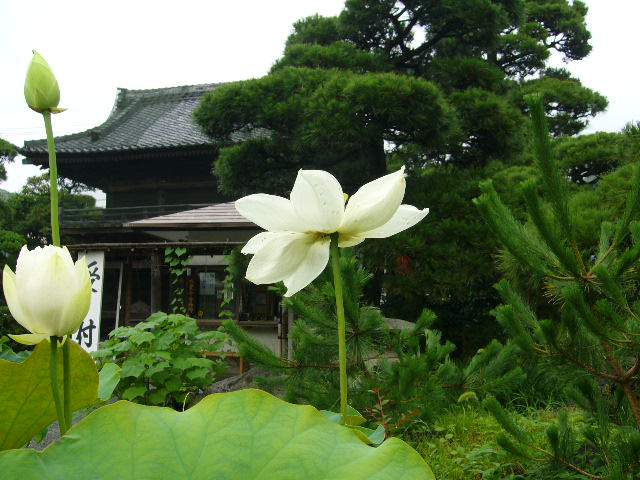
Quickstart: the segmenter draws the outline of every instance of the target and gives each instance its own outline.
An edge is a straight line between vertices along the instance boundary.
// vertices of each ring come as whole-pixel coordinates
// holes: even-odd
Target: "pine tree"
[[[418,419],[431,421],[441,412],[459,400],[480,399],[488,393],[502,397],[523,383],[524,375],[521,369],[513,367],[517,350],[515,344],[504,346],[495,340],[476,354],[467,365],[460,366],[449,357],[456,347],[449,341],[443,341],[441,332],[431,329],[436,317],[431,311],[424,311],[411,328],[391,329],[379,310],[362,303],[364,286],[371,276],[359,264],[347,248],[341,259],[347,332],[347,353],[350,404],[367,418],[384,426],[387,432],[407,428],[407,422]],[[295,313],[296,321],[290,335],[294,341],[290,359],[281,358],[249,335],[233,320],[224,321],[224,328],[238,344],[240,355],[274,374],[257,378],[260,387],[272,390],[284,390],[285,400],[298,403],[309,403],[320,409],[337,411],[339,394],[337,326],[331,270],[327,269],[310,287],[285,300],[285,305]]]
[[[640,304],[637,300],[640,260],[640,169],[636,166],[624,213],[616,222],[602,221],[599,239],[591,245],[580,245],[576,239],[576,219],[580,212],[571,210],[568,200],[568,180],[562,176],[555,158],[548,132],[543,103],[541,97],[530,97],[529,102],[532,120],[538,177],[522,183],[522,193],[528,210],[529,224],[521,224],[503,203],[490,182],[481,184],[483,195],[475,200],[479,210],[504,247],[542,287],[552,307],[537,313],[507,280],[502,280],[496,287],[505,303],[495,310],[496,317],[523,352],[538,359],[545,358],[571,371],[565,378],[568,397],[587,413],[589,421],[580,434],[585,440],[582,444],[576,440],[578,433],[563,414],[547,431],[548,447],[534,445],[530,436],[511,421],[494,398],[484,402],[508,433],[497,439],[506,450],[531,458],[551,458],[550,470],[569,469],[591,478],[624,479],[633,477],[640,467]],[[581,447],[589,449],[590,462],[581,462],[577,451]],[[589,473],[583,463],[596,467],[598,473]]]

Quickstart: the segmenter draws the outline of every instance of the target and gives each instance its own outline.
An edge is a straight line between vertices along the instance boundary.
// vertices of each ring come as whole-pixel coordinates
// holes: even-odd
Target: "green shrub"
[[[228,335],[215,331],[201,332],[195,319],[178,314],[169,314],[159,312],[150,316],[147,320],[132,327],[120,327],[111,332],[108,340],[101,344],[101,349],[93,354],[99,363],[114,362],[122,368],[121,379],[114,395],[143,404],[169,406],[176,409],[182,409],[194,403],[208,385],[212,384],[216,375],[225,371],[226,365],[222,359],[212,360],[206,357],[206,353],[218,351],[228,342]]]

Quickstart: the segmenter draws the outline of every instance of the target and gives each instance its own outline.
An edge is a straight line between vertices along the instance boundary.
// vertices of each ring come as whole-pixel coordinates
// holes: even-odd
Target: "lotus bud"
[[[91,282],[88,268],[84,256],[74,263],[67,248],[54,246],[38,247],[31,251],[24,245],[18,257],[15,273],[6,265],[3,272],[3,288],[8,307],[14,319],[32,334],[10,335],[16,341],[27,344],[35,344],[52,336],[63,337],[77,330],[88,313],[91,296]]]
[[[58,113],[65,110],[57,107],[61,96],[58,83],[50,67],[44,58],[37,52],[33,50],[33,57],[28,69],[24,87],[24,93],[26,101],[29,107],[35,111],[41,113],[48,111],[52,113]]]

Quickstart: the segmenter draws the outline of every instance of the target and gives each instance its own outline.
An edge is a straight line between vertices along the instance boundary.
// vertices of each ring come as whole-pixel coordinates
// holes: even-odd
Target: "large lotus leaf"
[[[55,407],[51,391],[50,374],[50,343],[42,340],[28,358],[21,363],[10,362],[0,359],[0,450],[22,447],[32,438],[57,419]],[[72,398],[71,406],[73,411],[93,405],[99,402],[97,394],[98,390],[98,373],[93,359],[77,343],[70,341],[70,356],[72,368],[71,384]],[[62,392],[62,351],[59,347],[58,364],[58,376],[60,392]]]
[[[399,439],[389,439],[376,448],[365,445],[351,430],[327,420],[314,407],[289,404],[259,390],[244,390],[239,392],[211,395],[186,412],[177,412],[167,408],[143,406],[124,401],[98,409],[70,430],[62,440],[41,452],[25,449],[0,452],[0,470],[4,478],[26,480],[85,480],[90,478],[105,480],[143,480],[170,479],[209,480],[213,479],[238,480],[433,480],[434,476],[420,455]]]

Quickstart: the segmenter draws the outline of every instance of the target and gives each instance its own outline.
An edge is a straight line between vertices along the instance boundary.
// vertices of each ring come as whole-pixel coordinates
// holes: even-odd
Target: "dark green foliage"
[[[360,185],[404,164],[410,172],[409,188],[418,179],[419,187],[407,193],[406,203],[433,209],[429,218],[418,227],[419,233],[405,233],[399,243],[383,242],[371,247],[364,245],[367,266],[376,276],[367,288],[367,297],[390,317],[415,318],[425,307],[436,312],[445,337],[458,345],[464,357],[497,335],[496,327],[488,312],[497,305],[491,286],[499,275],[489,256],[495,253],[495,243],[470,202],[478,193],[477,181],[495,176],[499,193],[511,190],[518,175],[526,176],[529,160],[525,95],[542,91],[553,103],[551,123],[557,136],[577,133],[591,116],[603,110],[607,101],[562,70],[544,69],[551,51],[576,61],[590,52],[585,3],[566,0],[351,0],[337,17],[310,16],[295,23],[283,54],[266,77],[223,86],[206,97],[196,113],[196,120],[221,148],[214,168],[221,190],[238,195],[260,192],[287,195],[299,168],[318,168],[334,173],[347,193],[353,193]],[[413,275],[397,274],[399,261],[410,259]],[[512,192],[505,202],[510,208],[520,201]],[[522,209],[514,215],[520,221]]]
[[[519,109],[502,96],[495,93],[477,88],[468,89],[450,94],[449,100],[456,109],[459,115],[462,128],[468,138],[457,145],[453,153],[452,161],[463,166],[480,165],[485,165],[488,158],[511,159],[518,156],[524,147],[524,141],[522,125],[525,124],[525,118]]]
[[[361,50],[352,44],[344,41],[337,41],[328,46],[317,44],[306,45],[298,43],[289,43],[286,48],[282,59],[278,60],[271,70],[276,72],[286,67],[303,67],[315,69],[336,69],[353,71],[357,73],[374,72],[384,72],[391,69],[384,56],[372,54]]]
[[[36,177],[30,177],[20,193],[15,193],[8,196],[6,200],[0,201],[0,228],[18,233],[24,237],[29,248],[48,244],[51,237],[49,186],[49,178],[47,173]],[[59,177],[59,194],[60,204],[66,208],[87,208],[95,206],[95,198],[85,193],[90,190],[88,186]],[[62,237],[62,244],[74,243],[70,237]]]
[[[25,333],[25,329],[14,319],[6,305],[3,296],[0,306],[0,338],[9,338],[7,337],[2,337],[2,335],[12,334],[16,335]],[[12,348],[16,350],[25,350],[30,347],[12,341]]]
[[[522,96],[533,91],[545,91],[554,102],[558,133],[573,134],[583,126],[587,118],[604,109],[607,101],[561,71],[542,69],[552,49],[573,60],[582,58],[590,52],[589,35],[583,20],[587,10],[583,3],[564,0],[446,0],[402,1],[390,0],[350,0],[338,17],[327,18],[316,15],[296,22],[282,58],[276,62],[270,74],[259,79],[227,85],[207,95],[196,113],[196,120],[222,148],[214,171],[224,192],[284,192],[299,167],[329,169],[350,187],[384,174],[386,156],[397,149],[411,148],[421,160],[476,166],[497,158],[512,161],[525,146]],[[542,78],[521,83],[517,80],[543,71]],[[273,172],[265,185],[264,171]]]
[[[361,75],[349,71],[284,67],[263,78],[226,85],[206,96],[194,116],[208,134],[223,147],[214,169],[222,189],[235,195],[259,191],[283,194],[289,189],[299,168],[320,168],[332,171],[347,191],[353,191],[363,183],[386,173],[385,154],[382,141],[398,144],[410,142],[419,145],[426,151],[441,151],[456,126],[452,110],[443,100],[442,94],[434,85],[422,79],[383,73]],[[233,146],[235,134],[239,129],[252,137],[247,141]],[[247,176],[250,171],[269,171],[270,175]]]
[[[176,314],[168,314],[157,312],[144,321],[133,327],[121,327],[114,330],[109,334],[109,339],[101,344],[101,348],[93,355],[99,362],[113,362],[121,367],[121,379],[116,390],[115,395],[121,398],[143,404],[167,406],[180,410],[196,402],[214,380],[216,375],[224,372],[226,368],[224,361],[207,359],[206,352],[218,352],[228,342],[228,336],[218,331],[201,332],[195,319]]]
[[[497,246],[487,226],[478,215],[471,200],[479,194],[477,178],[492,174],[488,168],[433,167],[412,171],[407,181],[406,203],[431,208],[429,215],[416,226],[392,238],[366,242],[359,247],[363,265],[376,276],[367,288],[367,295],[375,299],[374,288],[382,282],[385,293],[380,307],[386,316],[406,319],[416,318],[425,307],[436,313],[438,318],[435,328],[442,331],[446,339],[457,345],[456,355],[468,358],[500,333],[499,328],[489,313],[496,305],[497,298],[492,285],[499,279],[491,256]]]
[[[288,37],[287,46],[295,44],[315,44],[323,46],[328,46],[341,39],[340,28],[337,17],[323,17],[317,14],[297,21],[293,26],[294,32]]]
[[[599,132],[594,134],[560,138],[555,143],[556,154],[562,167],[573,182],[580,184],[595,182],[605,174],[614,170],[627,161],[623,156],[625,152],[622,133]]]
[[[567,397],[585,411],[584,425],[578,429],[562,412],[547,432],[547,446],[539,446],[513,423],[495,400],[488,400],[484,403],[511,436],[499,438],[500,444],[510,452],[550,460],[542,469],[552,478],[563,478],[563,472],[598,475],[592,478],[630,479],[640,468],[638,453],[633,446],[640,432],[640,401],[638,397],[640,381],[640,326],[634,302],[638,294],[637,270],[640,253],[637,244],[640,227],[637,222],[640,212],[640,169],[636,168],[627,190],[624,210],[617,208],[617,222],[605,221],[590,244],[583,243],[575,221],[580,215],[569,198],[570,186],[555,159],[552,143],[547,133],[542,97],[531,97],[529,103],[531,108],[537,171],[543,188],[540,192],[534,179],[525,182],[522,189],[530,221],[526,227],[517,222],[501,201],[490,183],[483,184],[483,195],[475,201],[481,212],[510,255],[517,259],[523,272],[537,277],[548,303],[542,309],[530,304],[505,279],[496,286],[506,304],[495,309],[496,318],[513,337],[523,351],[538,358],[546,358],[550,369],[563,374]],[[606,184],[606,175],[599,184]]]
[[[8,265],[15,271],[16,262],[21,249],[25,244],[26,242],[23,236],[15,232],[6,230],[0,230],[0,268],[4,268],[4,265]]]
[[[6,180],[6,168],[3,164],[13,161],[13,160],[17,154],[17,150],[15,146],[0,137],[0,180]]]
[[[340,260],[345,292],[345,309],[347,328],[347,350],[349,385],[349,403],[370,419],[384,425],[387,430],[405,430],[417,420],[433,421],[437,415],[459,399],[480,398],[489,392],[503,397],[519,386],[523,379],[522,369],[514,367],[517,352],[514,346],[503,346],[495,341],[478,353],[467,366],[459,366],[449,357],[456,347],[451,342],[443,341],[441,333],[431,328],[436,316],[427,310],[421,314],[415,324],[392,329],[377,309],[362,304],[362,288],[370,276],[361,268],[357,268],[355,258],[347,255]],[[321,409],[336,410],[338,397],[337,324],[335,316],[335,298],[328,271],[310,287],[285,301],[296,315],[295,325],[290,334],[294,348],[290,359],[279,358],[232,321],[225,321],[224,327],[239,345],[239,352],[251,362],[272,371],[276,376],[262,379],[262,385],[269,388],[284,387],[287,401],[310,403]]]
[[[433,60],[430,67],[429,76],[433,82],[440,86],[446,93],[459,92],[463,92],[470,88],[474,88],[487,93],[492,92],[496,94],[501,94],[508,90],[508,85],[504,81],[504,72],[497,66],[482,59],[464,56],[443,57],[438,57]]]
[[[608,102],[604,96],[588,88],[584,87],[578,79],[571,77],[567,70],[545,69],[539,78],[523,82],[520,92],[521,95],[525,96],[531,93],[541,93],[547,103],[546,112],[550,117],[550,132],[555,136],[568,136],[577,134],[586,127],[590,118],[606,109]]]

